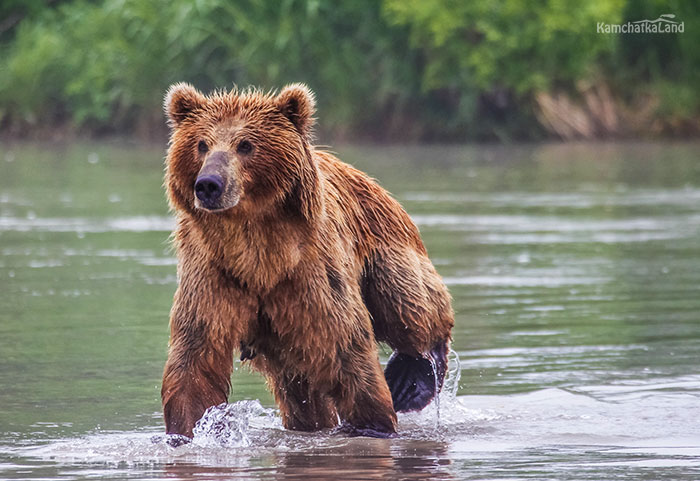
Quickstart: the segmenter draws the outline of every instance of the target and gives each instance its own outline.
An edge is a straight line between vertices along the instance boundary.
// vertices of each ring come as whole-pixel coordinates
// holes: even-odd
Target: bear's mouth
[[[231,196],[225,196],[227,197],[226,201],[218,201],[214,202],[208,201],[203,201],[195,196],[195,208],[209,212],[213,213],[222,212],[232,208],[236,206],[240,200],[240,196],[236,194]]]

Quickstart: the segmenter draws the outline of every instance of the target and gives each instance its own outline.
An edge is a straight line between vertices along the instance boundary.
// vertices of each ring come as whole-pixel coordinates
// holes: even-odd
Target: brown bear
[[[254,90],[218,92],[205,96],[188,84],[173,84],[165,98],[165,108],[172,129],[164,176],[170,204],[178,219],[174,237],[178,260],[178,283],[170,318],[170,350],[163,377],[162,396],[167,433],[191,437],[194,425],[208,407],[228,401],[234,350],[267,378],[287,429],[310,431],[338,426],[349,435],[392,436],[397,428],[396,412],[423,409],[440,390],[445,374],[453,317],[449,293],[430,261],[416,227],[397,201],[366,175],[311,144],[316,100],[308,88],[300,83],[287,86],[278,95]],[[377,341],[385,342],[395,350],[383,374],[378,357]]]

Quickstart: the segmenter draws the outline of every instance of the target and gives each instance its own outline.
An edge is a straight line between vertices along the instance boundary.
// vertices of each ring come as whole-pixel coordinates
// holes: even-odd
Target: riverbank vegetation
[[[700,124],[700,3],[682,1],[593,0],[585,3],[567,0],[533,3],[520,0],[487,1],[357,0],[350,2],[326,2],[318,0],[283,0],[279,2],[248,0],[39,0],[32,2],[10,0],[0,5],[0,127],[4,136],[97,135],[127,134],[148,137],[163,134],[162,96],[170,83],[185,80],[204,90],[253,84],[268,89],[294,81],[306,81],[317,94],[322,138],[418,141],[440,141],[673,136],[697,136]],[[672,13],[674,22],[684,22],[683,33],[655,34],[604,34],[597,30],[597,23],[616,24],[660,17]]]

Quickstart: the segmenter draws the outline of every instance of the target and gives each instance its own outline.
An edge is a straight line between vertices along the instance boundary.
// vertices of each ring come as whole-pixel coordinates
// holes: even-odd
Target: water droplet
[[[439,384],[438,379],[437,366],[435,361],[431,355],[428,358],[430,362],[433,373],[434,379],[434,390],[435,394],[434,401],[436,410],[435,427],[436,430],[440,428],[440,405]]]

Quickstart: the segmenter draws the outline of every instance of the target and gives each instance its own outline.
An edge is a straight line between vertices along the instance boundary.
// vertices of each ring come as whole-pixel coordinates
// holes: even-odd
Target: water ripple
[[[97,219],[77,217],[37,218],[0,217],[0,231],[6,231],[29,232],[34,231],[57,232],[99,233],[110,232],[146,232],[159,231],[171,232],[176,224],[173,218],[164,216],[134,216],[132,217],[102,218]]]

